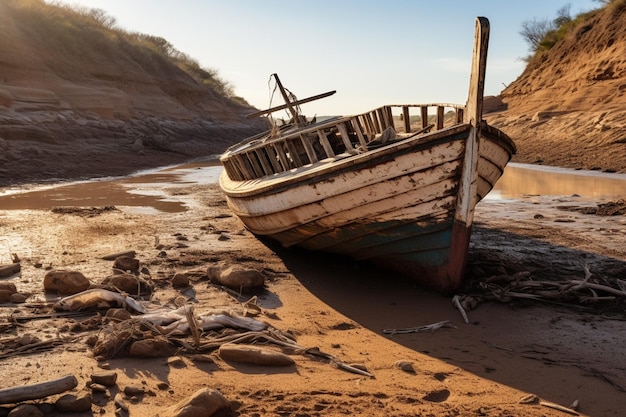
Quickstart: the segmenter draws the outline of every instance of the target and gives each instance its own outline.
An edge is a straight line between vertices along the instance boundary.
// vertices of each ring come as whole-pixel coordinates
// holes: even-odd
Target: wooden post
[[[409,107],[407,106],[403,106],[402,108],[403,114],[404,128],[406,133],[410,133],[411,131],[411,124],[410,120]]]
[[[421,106],[420,108],[420,112],[422,124],[422,128],[423,128],[427,127],[429,123],[428,118],[428,107],[426,106]]]
[[[467,105],[466,106],[465,122],[471,124],[466,143],[452,233],[452,241],[447,273],[449,288],[457,288],[463,277],[468,249],[477,193],[479,146],[486,65],[489,36],[489,21],[483,17],[477,17],[475,27],[474,48]]]
[[[444,107],[442,106],[437,106],[437,113],[436,130],[439,130],[443,128],[444,124]]]

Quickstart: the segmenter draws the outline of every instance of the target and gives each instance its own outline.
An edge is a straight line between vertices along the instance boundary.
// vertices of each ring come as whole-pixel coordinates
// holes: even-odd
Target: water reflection
[[[149,171],[145,171],[129,177],[103,180],[70,183],[66,185],[60,184],[53,186],[41,186],[27,191],[23,189],[9,189],[0,191],[0,209],[5,210],[32,209],[48,210],[54,207],[65,206],[83,207],[98,206],[115,206],[130,212],[152,213],[165,212],[172,213],[186,211],[186,206],[180,197],[171,197],[164,188],[173,188],[193,184],[215,183],[222,169],[215,160],[195,163]]]
[[[498,199],[517,198],[529,195],[543,195],[566,196],[578,195],[583,198],[604,199],[615,199],[626,198],[626,174],[611,174],[592,171],[587,171],[523,164],[512,163],[507,166],[503,175],[486,199]]]
[[[128,177],[94,181],[77,182],[50,186],[40,186],[30,189],[10,189],[0,190],[0,210],[35,209],[49,210],[54,207],[63,206],[90,207],[95,206],[114,206],[125,211],[150,214],[183,212],[187,209],[184,196],[168,193],[166,189],[195,184],[200,185],[216,183],[222,168],[216,160],[210,160],[144,172]],[[547,195],[564,196],[579,195],[583,198],[604,199],[618,199],[626,197],[626,174],[609,174],[592,171],[579,171],[557,168],[513,163],[508,165],[503,176],[486,199],[507,199],[518,198],[529,195]]]

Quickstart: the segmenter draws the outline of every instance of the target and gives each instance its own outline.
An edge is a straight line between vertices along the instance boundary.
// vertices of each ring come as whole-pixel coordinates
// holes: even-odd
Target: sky
[[[599,7],[600,3],[593,0],[458,0],[435,1],[413,0],[54,0],[59,3],[103,10],[115,19],[117,28],[164,38],[177,49],[197,61],[201,67],[216,70],[219,76],[233,87],[235,94],[245,99],[256,108],[263,109],[284,103],[276,97],[270,104],[271,91],[268,83],[271,73],[277,73],[285,86],[300,99],[336,89],[336,95],[301,106],[305,115],[346,115],[364,112],[386,104],[413,104],[439,102],[464,104],[467,97],[476,16],[488,17],[491,24],[485,91],[485,95],[497,95],[521,74],[525,66],[523,58],[529,55],[529,46],[520,34],[524,21],[556,18],[558,9],[570,5],[570,16]]]

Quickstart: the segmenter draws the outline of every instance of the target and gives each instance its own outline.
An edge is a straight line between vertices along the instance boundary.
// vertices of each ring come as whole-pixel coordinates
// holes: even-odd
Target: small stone
[[[9,417],[43,417],[44,413],[36,406],[31,404],[21,404],[11,410],[7,415]]]
[[[101,384],[95,383],[91,383],[89,386],[90,389],[94,392],[107,392],[107,387]]]
[[[131,397],[135,397],[141,395],[145,393],[144,389],[140,387],[129,385],[131,386],[126,386],[123,391],[125,395]]]
[[[114,262],[113,268],[116,268],[125,271],[129,271],[132,273],[137,273],[139,270],[140,264],[139,260],[132,257],[126,256],[121,256],[116,258]]]
[[[160,390],[168,390],[170,386],[169,385],[168,383],[164,382],[160,382],[157,384],[157,388]]]
[[[167,362],[170,367],[177,368],[179,369],[187,367],[186,363],[184,362],[182,358],[178,357],[170,357]]]
[[[9,302],[11,297],[14,293],[13,293],[8,290],[0,289],[0,302]]]
[[[85,412],[91,410],[91,406],[92,398],[90,393],[85,392],[81,392],[76,395],[70,394],[66,394],[62,396],[55,402],[55,406],[59,411],[70,412]]]
[[[207,388],[203,388],[195,393],[190,397],[173,406],[166,409],[163,415],[165,417],[198,417],[211,416],[220,410],[230,407],[230,403],[219,391]]]
[[[415,374],[416,372],[413,366],[413,362],[406,360],[399,360],[394,363],[395,367],[403,371],[408,373]]]
[[[189,286],[190,281],[189,276],[185,273],[177,273],[173,276],[172,281],[172,285],[174,288],[178,288],[185,287]]]
[[[13,293],[9,298],[9,302],[17,304],[21,304],[25,302],[28,298],[28,296],[24,294],[18,293]]]
[[[215,363],[215,361],[211,355],[205,354],[195,354],[190,356],[190,359],[195,362],[204,363]]]
[[[44,290],[47,292],[56,292],[68,295],[75,294],[87,290],[90,286],[90,282],[81,272],[64,270],[52,270],[47,272],[44,278]]]
[[[119,308],[114,308],[107,310],[107,311],[105,316],[109,318],[121,321],[129,320],[132,316],[131,315],[127,310]]]
[[[156,337],[155,338],[140,340],[131,344],[130,349],[130,356],[137,357],[151,358],[160,357],[168,357],[175,353],[176,349],[165,337]]]
[[[110,372],[101,372],[91,375],[91,379],[94,383],[103,385],[107,387],[115,386],[117,379],[117,374],[114,370]]]
[[[111,286],[116,288],[123,292],[132,294],[136,294],[140,288],[140,282],[138,278],[134,275],[129,273],[123,273],[119,274],[115,274],[107,277],[103,280],[101,284],[107,286]]]
[[[212,282],[220,284],[232,289],[239,290],[248,290],[263,287],[265,283],[264,277],[259,271],[236,264],[232,265],[217,264],[210,266],[207,270],[207,275]]]
[[[7,291],[11,294],[13,294],[17,292],[17,289],[14,283],[10,282],[4,282],[0,281],[0,291],[5,290],[3,291]]]

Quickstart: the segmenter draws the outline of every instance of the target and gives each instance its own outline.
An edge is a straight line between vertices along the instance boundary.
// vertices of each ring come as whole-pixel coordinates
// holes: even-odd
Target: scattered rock
[[[119,274],[115,274],[107,277],[101,282],[102,285],[111,286],[116,288],[123,292],[132,294],[136,294],[140,291],[141,285],[140,281],[138,277],[132,274],[128,273],[123,273]]]
[[[133,258],[136,256],[136,252],[133,250],[129,250],[131,251],[127,251],[119,252],[103,256],[101,259],[106,260],[114,260],[118,258],[123,256]]]
[[[124,387],[123,391],[126,396],[131,397],[136,397],[140,395],[143,395],[145,392],[143,388],[136,386],[130,385],[125,387]]]
[[[151,358],[158,357],[167,357],[173,355],[176,351],[176,347],[171,344],[165,337],[156,337],[154,338],[136,341],[130,345],[130,356],[137,357]]]
[[[23,294],[19,293],[15,293],[10,295],[9,300],[12,303],[19,304],[23,303],[27,300],[28,296],[28,295]]]
[[[105,316],[116,320],[123,321],[130,319],[132,317],[129,311],[125,309],[121,308],[114,308],[107,310],[107,311]]]
[[[39,410],[37,406],[30,404],[21,404],[14,408],[8,413],[7,417],[43,417],[44,413]]]
[[[210,417],[220,410],[231,407],[228,401],[219,391],[207,388],[203,388],[187,399],[182,401],[175,405],[165,410],[163,417]]]
[[[6,291],[10,293],[11,294],[13,294],[17,292],[17,289],[15,284],[11,282],[0,282],[0,291]]]
[[[132,273],[138,273],[140,264],[139,260],[129,256],[120,256],[115,259],[113,267],[125,271],[129,271]]]
[[[295,361],[289,356],[283,353],[267,349],[252,345],[228,344],[222,344],[219,350],[219,356],[224,360],[242,363],[270,366],[290,366],[295,364]]]
[[[56,292],[68,295],[75,294],[87,290],[90,286],[90,282],[81,272],[64,270],[52,270],[47,272],[44,278],[44,290],[47,292]]]
[[[212,282],[220,284],[232,289],[239,290],[246,290],[259,288],[264,286],[265,280],[263,275],[258,271],[238,264],[230,265],[219,264],[208,267],[207,271],[207,275]]]
[[[90,386],[89,387],[92,391],[93,392],[107,392],[107,387],[101,384],[96,383],[92,383],[88,385]]]
[[[173,276],[172,281],[172,286],[176,288],[186,287],[189,286],[190,280],[188,275],[184,273],[177,273]]]
[[[91,381],[97,384],[100,384],[105,386],[110,387],[115,385],[117,380],[117,374],[114,370],[109,372],[102,372],[91,375]]]
[[[184,361],[181,357],[170,357],[167,362],[170,367],[171,367],[180,369],[188,367]]]
[[[75,395],[73,394],[66,394],[62,396],[55,402],[55,406],[59,411],[70,412],[83,412],[90,411],[91,409],[92,398],[90,393],[86,392],[82,392]]]
[[[416,372],[413,366],[413,362],[412,361],[404,360],[399,360],[394,363],[395,367],[403,371],[408,373],[415,374]]]
[[[14,293],[11,292],[7,290],[1,289],[0,290],[0,302],[9,302],[11,297]]]

